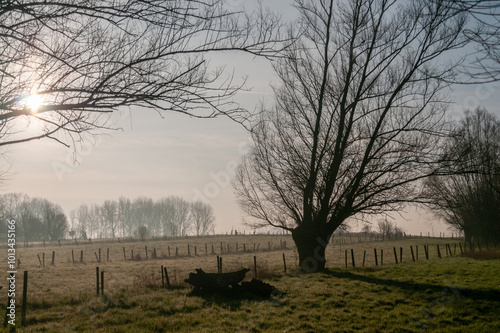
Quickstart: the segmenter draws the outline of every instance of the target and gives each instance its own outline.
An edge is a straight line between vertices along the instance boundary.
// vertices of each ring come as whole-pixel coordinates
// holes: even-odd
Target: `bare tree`
[[[428,205],[436,216],[442,219],[452,227],[463,232],[467,242],[473,239],[493,243],[500,243],[500,120],[483,109],[477,109],[473,112],[468,112],[449,139],[443,160],[447,168],[452,169],[447,176],[436,176],[429,178],[426,182],[427,194],[429,199]]]
[[[265,56],[273,54],[278,41],[277,30],[278,18],[262,11],[252,15],[227,11],[222,0],[183,1],[137,0],[105,0],[91,1],[75,0],[42,2],[22,0],[0,2],[0,147],[41,138],[50,138],[67,145],[78,142],[82,133],[109,127],[109,115],[121,107],[137,106],[158,111],[175,111],[198,117],[213,117],[222,114],[237,118],[241,110],[230,100],[240,88],[242,83],[233,83],[231,75],[224,74],[224,68],[210,68],[208,56],[209,52],[228,52],[237,50]]]
[[[500,2],[496,0],[429,0],[468,14],[469,22],[468,28],[464,30],[465,36],[472,42],[475,47],[474,51],[468,55],[469,60],[465,70],[467,77],[465,80],[472,78],[473,82],[484,82],[500,80]]]
[[[274,67],[281,84],[274,89],[276,104],[271,108],[265,108],[252,129],[253,147],[240,166],[235,183],[241,207],[254,219],[250,222],[255,226],[273,225],[290,231],[297,247],[301,267],[308,271],[322,270],[325,266],[325,249],[332,233],[350,217],[360,214],[377,214],[396,210],[407,201],[419,201],[418,182],[435,171],[439,154],[437,147],[445,127],[443,116],[446,109],[444,91],[458,64],[442,57],[464,46],[466,41],[462,34],[466,21],[465,15],[458,10],[423,0],[400,1],[376,0],[329,0],[315,1],[297,0],[296,5],[300,12],[299,27],[302,38],[286,51],[286,58],[275,63]]]
[[[378,226],[379,232],[382,236],[383,237],[390,239],[392,234],[394,233],[394,229],[395,229],[394,225],[389,221],[386,219],[382,219],[378,221]]]
[[[213,208],[208,204],[200,201],[190,203],[190,209],[189,213],[192,224],[197,236],[203,235],[207,235],[214,231],[215,223],[215,217],[213,212]]]
[[[100,211],[102,215],[104,223],[103,227],[107,230],[108,234],[111,238],[115,238],[118,230],[120,221],[119,217],[118,204],[115,200],[106,200],[101,207]]]

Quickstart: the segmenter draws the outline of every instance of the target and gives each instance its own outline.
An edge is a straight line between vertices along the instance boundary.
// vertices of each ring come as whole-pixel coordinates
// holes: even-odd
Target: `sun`
[[[32,112],[33,113],[37,113],[40,107],[43,103],[43,101],[42,97],[38,95],[36,93],[34,94],[30,94],[25,100],[25,104]]]

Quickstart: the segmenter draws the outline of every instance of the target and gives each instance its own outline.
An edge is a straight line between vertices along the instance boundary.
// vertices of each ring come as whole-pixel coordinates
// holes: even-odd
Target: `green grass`
[[[18,332],[266,332],[485,332],[500,332],[500,259],[481,260],[460,256],[430,260],[406,261],[401,264],[386,264],[382,267],[350,268],[332,268],[323,273],[305,275],[296,273],[265,280],[286,293],[286,295],[268,300],[258,299],[230,299],[214,295],[201,297],[189,296],[190,288],[181,288],[171,291],[155,286],[144,287],[137,285],[113,291],[100,297],[87,293],[46,298],[40,296],[30,299],[26,328],[18,328]]]

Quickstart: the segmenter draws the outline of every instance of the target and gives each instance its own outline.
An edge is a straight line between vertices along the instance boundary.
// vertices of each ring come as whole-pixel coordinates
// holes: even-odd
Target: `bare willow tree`
[[[447,143],[443,158],[447,168],[451,169],[448,176],[433,176],[426,180],[426,187],[429,200],[428,205],[437,216],[442,219],[452,227],[463,232],[467,242],[474,240],[492,243],[500,243],[500,120],[483,109],[477,109],[473,112],[467,112],[464,118],[453,132]],[[447,161],[455,161],[451,164]]]
[[[325,249],[333,232],[349,218],[366,214],[379,214],[396,210],[409,201],[419,201],[418,183],[436,170],[440,153],[437,148],[445,129],[444,118],[447,82],[451,80],[460,61],[449,53],[463,47],[467,41],[462,34],[466,21],[466,15],[453,8],[424,0],[327,0],[315,1],[299,0],[294,3],[301,14],[296,26],[300,28],[301,38],[274,67],[281,84],[274,89],[276,102],[271,108],[264,108],[252,131],[253,147],[238,169],[235,184],[241,207],[253,218],[250,222],[255,226],[273,225],[290,231],[297,247],[301,267],[308,271],[322,270],[325,266]]]
[[[146,0],[93,0],[37,1],[13,0],[0,2],[0,147],[41,138],[50,138],[69,146],[81,140],[81,133],[109,127],[109,114],[121,107],[137,106],[158,111],[175,111],[198,117],[212,117],[222,114],[237,118],[241,111],[230,99],[241,88],[224,69],[209,66],[207,53],[238,50],[266,56],[272,55],[277,44],[278,18],[263,11],[251,15],[227,10],[224,0],[174,1]]]

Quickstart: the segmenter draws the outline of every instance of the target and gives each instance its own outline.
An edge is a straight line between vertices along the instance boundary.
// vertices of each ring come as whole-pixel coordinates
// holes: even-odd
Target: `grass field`
[[[456,255],[447,255],[444,244],[449,243],[453,253],[458,240],[418,238],[393,241],[337,244],[327,249],[328,271],[317,274],[299,274],[296,269],[296,257],[290,236],[246,236],[242,235],[131,242],[124,242],[39,246],[18,250],[22,270],[29,270],[27,328],[17,328],[18,332],[168,332],[174,331],[195,332],[393,332],[500,332],[500,252],[496,250],[477,252],[470,256],[459,255],[459,246]],[[259,277],[287,294],[269,300],[255,299],[230,299],[219,296],[194,297],[188,295],[191,289],[182,282],[195,268],[216,272],[216,254],[210,254],[213,244],[215,253],[220,254],[222,241],[223,271],[247,267],[253,269],[253,256],[257,257]],[[95,266],[105,271],[105,295],[96,297]],[[171,291],[161,287],[160,265],[166,265],[175,288]],[[395,265],[394,246],[400,259],[399,248],[403,248],[403,261]],[[419,247],[418,261],[413,261],[409,247]],[[38,254],[45,253],[45,267],[39,265]],[[283,274],[283,252],[287,260],[287,275]],[[6,303],[6,279],[0,282]],[[429,245],[429,260],[425,260],[424,245]],[[375,265],[373,248],[377,249],[379,266]],[[52,251],[56,251],[55,266],[50,264]],[[16,282],[20,291],[23,279],[20,273]],[[101,247],[101,263],[97,262],[95,255]],[[355,255],[356,267],[352,268],[351,248]],[[437,244],[440,244],[442,259],[437,257]],[[160,259],[151,259],[154,247]],[[380,262],[380,250],[384,251],[383,267]],[[84,262],[80,263],[80,251],[84,249]],[[348,249],[348,268],[345,267],[345,253]],[[126,248],[127,261],[123,261],[123,247]],[[145,245],[150,253],[145,261]],[[130,260],[131,250],[134,250],[135,260]],[[107,248],[110,248],[110,259],[107,263]],[[186,255],[189,242],[191,257]],[[16,293],[18,305],[22,294]],[[75,255],[75,265],[72,260],[71,249]],[[365,250],[365,267],[361,267]],[[288,249],[281,249],[284,241]],[[253,270],[246,277],[253,278]],[[168,245],[172,254],[168,258]],[[236,242],[240,250],[236,254]],[[254,243],[258,251],[253,253]],[[206,243],[208,255],[204,255]],[[244,243],[247,252],[242,253]],[[173,255],[178,247],[178,256]],[[194,257],[194,246],[198,248]]]

